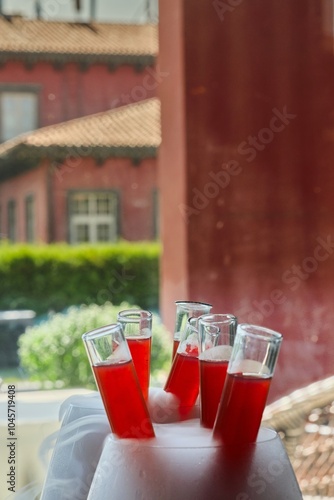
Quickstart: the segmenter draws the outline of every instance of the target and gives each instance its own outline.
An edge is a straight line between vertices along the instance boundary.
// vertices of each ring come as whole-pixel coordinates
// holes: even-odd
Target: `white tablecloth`
[[[41,500],[83,500],[87,498],[95,471],[102,451],[105,438],[110,434],[110,426],[99,393],[93,393],[89,395],[68,398],[60,408],[60,416],[62,423],[49,466],[42,494]]]

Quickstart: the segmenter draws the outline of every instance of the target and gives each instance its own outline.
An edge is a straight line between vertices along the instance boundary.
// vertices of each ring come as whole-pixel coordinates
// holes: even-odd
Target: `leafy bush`
[[[57,382],[61,381],[65,387],[83,386],[90,388],[96,387],[83,342],[81,337],[85,332],[116,321],[118,311],[130,308],[129,304],[123,303],[117,307],[109,303],[102,306],[94,305],[69,308],[68,313],[57,313],[50,316],[49,320],[33,327],[29,327],[19,339],[19,356],[21,364],[33,380]],[[162,373],[167,370],[171,357],[171,340],[167,331],[160,322],[158,316],[153,315],[153,330],[151,364],[151,374],[153,380],[157,380]]]
[[[59,312],[71,305],[91,304],[95,303],[101,305],[108,301],[118,305],[123,302],[134,303],[145,309],[157,310],[159,291],[159,263],[160,247],[158,243],[132,243],[125,242],[114,244],[85,245],[73,246],[64,244],[42,245],[0,244],[0,309],[33,309],[38,315],[53,311]]]

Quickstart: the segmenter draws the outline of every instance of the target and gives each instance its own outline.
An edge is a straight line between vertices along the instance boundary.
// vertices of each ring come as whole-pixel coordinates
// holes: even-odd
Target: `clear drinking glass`
[[[271,382],[275,368],[283,336],[279,333],[264,327],[246,324],[239,324],[228,367],[226,379],[213,431],[214,437],[218,439],[231,448],[238,449],[248,444],[256,441]]]
[[[176,315],[174,333],[173,346],[173,350],[172,359],[174,359],[180,341],[181,335],[187,325],[188,320],[191,318],[196,318],[202,315],[210,312],[212,308],[211,304],[201,302],[183,301],[176,301]]]
[[[111,428],[114,434],[121,438],[150,438],[155,436],[148,410],[142,393],[129,348],[123,334],[122,326],[117,323],[105,326],[86,333],[82,336],[99,391],[101,395]]]
[[[190,318],[187,322],[186,327],[183,331],[181,336],[176,354],[173,360],[171,369],[164,388],[165,391],[173,394],[178,398],[180,419],[186,419],[189,415],[195,404],[199,393],[199,363],[198,359],[200,347],[200,343],[198,329],[198,322],[197,318]]]
[[[200,340],[201,352],[199,356],[200,374],[200,421],[202,426],[209,428],[213,428],[221,396],[225,381],[228,363],[230,358],[237,328],[237,318],[231,314],[207,314],[198,318],[198,324]]]
[[[127,341],[143,394],[145,401],[147,401],[148,397],[150,377],[150,362],[151,352],[152,330],[152,313],[148,311],[137,309],[128,309],[118,313],[118,321],[122,326],[124,335]]]

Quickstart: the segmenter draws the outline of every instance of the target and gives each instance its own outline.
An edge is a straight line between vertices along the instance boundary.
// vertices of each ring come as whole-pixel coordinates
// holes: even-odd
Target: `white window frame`
[[[118,240],[118,193],[114,190],[109,190],[81,191],[77,190],[69,193],[69,242],[72,244],[114,242]],[[74,204],[76,199],[79,200],[80,198],[87,201],[87,210],[83,210],[84,213],[78,213],[80,210],[76,212]],[[105,213],[98,213],[98,199],[108,199],[109,206]],[[99,226],[106,226],[109,230],[109,235],[107,239],[100,239],[98,235]],[[83,240],[78,235],[80,226],[86,226],[88,231],[88,238]]]
[[[4,142],[24,133],[26,133],[36,129],[39,127],[39,106],[38,89],[34,86],[34,87],[18,85],[0,85],[0,141]],[[22,98],[26,97],[30,98],[30,104],[24,103],[24,99],[18,105],[18,116],[15,116],[16,113],[15,109],[6,109],[6,97],[11,98],[15,100],[15,97]],[[9,125],[5,123],[8,116],[10,120],[15,117],[15,130]],[[24,119],[28,116],[27,111],[27,106],[31,108],[30,110],[33,114],[28,124]]]

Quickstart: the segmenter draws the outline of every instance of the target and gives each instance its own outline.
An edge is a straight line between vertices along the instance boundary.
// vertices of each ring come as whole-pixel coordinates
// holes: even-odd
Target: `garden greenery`
[[[83,387],[96,389],[95,383],[82,338],[83,334],[96,328],[115,322],[119,311],[134,307],[125,302],[117,306],[107,303],[101,306],[95,305],[72,307],[65,313],[57,313],[50,315],[49,319],[33,327],[29,327],[19,339],[19,356],[21,365],[31,379],[43,382],[50,382],[67,387]],[[158,316],[153,313],[153,328],[151,362],[151,376],[154,384],[159,383],[170,366],[172,338],[160,321]]]
[[[91,304],[101,305],[108,301],[114,304],[120,304],[125,301],[131,304],[137,304],[143,309],[158,310],[159,282],[159,266],[160,244],[153,242],[143,243],[121,242],[114,244],[82,245],[75,246],[63,244],[41,245],[10,244],[4,243],[0,244],[0,310],[31,309],[39,315],[52,311],[59,312],[72,305]]]

